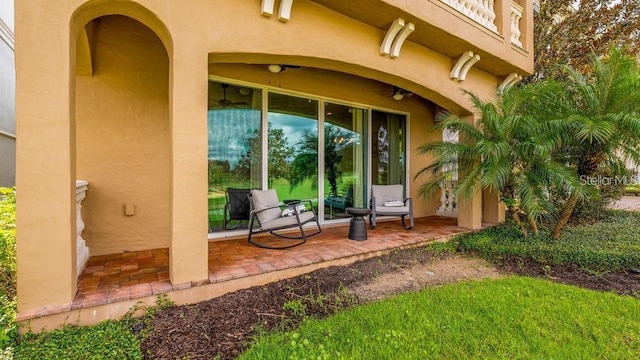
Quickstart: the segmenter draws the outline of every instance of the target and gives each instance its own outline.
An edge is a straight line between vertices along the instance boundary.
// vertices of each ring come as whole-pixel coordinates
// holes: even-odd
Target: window
[[[349,218],[345,211],[345,207],[368,207],[368,190],[371,184],[406,184],[406,115],[392,113],[312,98],[286,94],[256,87],[236,85],[210,79],[209,84],[208,128],[209,224],[211,233],[231,229],[223,222],[227,188],[253,189],[258,188],[273,188],[281,200],[310,200],[317,211],[324,214],[323,222]],[[246,230],[246,221],[230,228]]]

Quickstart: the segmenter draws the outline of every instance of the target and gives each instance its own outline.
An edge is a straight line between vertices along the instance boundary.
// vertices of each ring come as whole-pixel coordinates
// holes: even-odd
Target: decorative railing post
[[[494,10],[494,0],[440,0],[444,3],[455,9],[485,27],[493,31],[497,31],[497,27],[494,22],[496,16]]]
[[[457,164],[452,165],[447,165],[442,170],[450,175],[440,183],[440,205],[437,211],[437,214],[442,216],[457,217],[458,212],[456,195],[454,191],[457,185],[458,177],[457,168]],[[458,143],[459,139],[459,133],[448,129],[444,129],[442,134],[443,142],[447,142]]]
[[[440,187],[441,191],[440,206],[437,211],[438,215],[447,216],[451,216],[455,217],[458,213],[457,202],[456,196],[454,191],[457,184],[457,180],[448,179],[441,182]]]
[[[522,47],[522,43],[520,39],[521,35],[520,25],[520,21],[523,15],[523,8],[518,4],[513,1],[511,3],[511,43],[520,47]]]
[[[83,200],[86,196],[86,192],[88,189],[88,182],[83,180],[76,180],[76,216],[77,236],[76,240],[77,244],[77,271],[79,275],[89,258],[89,249],[86,244],[86,241],[82,237],[82,232],[85,227],[85,225],[82,219],[81,208],[82,208],[81,204]]]

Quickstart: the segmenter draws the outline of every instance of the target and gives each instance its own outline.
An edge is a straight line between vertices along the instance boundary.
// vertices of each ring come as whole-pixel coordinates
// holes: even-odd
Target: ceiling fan
[[[273,73],[279,73],[286,70],[287,68],[296,69],[300,68],[301,66],[296,65],[278,64],[272,64],[268,65],[268,70]]]
[[[401,100],[406,97],[409,97],[413,95],[413,93],[398,87],[394,86],[393,87],[393,94],[391,97],[396,100]]]
[[[393,92],[385,91],[381,92],[380,94],[387,96],[385,97],[390,97],[398,101],[403,99],[403,98],[412,96],[413,94],[412,92],[408,91],[396,86],[393,86]]]
[[[223,90],[223,98],[218,100],[217,101],[217,102],[221,107],[226,108],[230,108],[228,107],[234,108],[238,106],[246,106],[250,105],[246,102],[234,102],[230,100],[227,99],[226,91],[230,84],[222,83],[220,84]]]

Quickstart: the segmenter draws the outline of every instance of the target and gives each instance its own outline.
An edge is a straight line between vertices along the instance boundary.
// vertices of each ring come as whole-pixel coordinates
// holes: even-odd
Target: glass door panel
[[[220,231],[231,228],[246,227],[246,223],[235,222],[230,226],[226,226],[224,221],[226,200],[225,195],[227,188],[261,188],[261,109],[262,97],[261,90],[213,81],[209,81],[208,98],[208,177],[209,231]]]
[[[380,111],[372,111],[371,153],[371,180],[373,185],[401,184],[406,185],[406,165],[405,161],[406,157],[406,116],[398,114],[388,113]]]
[[[318,101],[270,92],[268,98],[268,188],[275,189],[280,200],[310,200],[317,210],[318,193]]]
[[[325,103],[324,142],[324,204],[326,220],[349,217],[345,212],[345,207],[365,207],[366,190],[365,149],[364,139],[366,139],[367,110],[344,105],[331,103]]]

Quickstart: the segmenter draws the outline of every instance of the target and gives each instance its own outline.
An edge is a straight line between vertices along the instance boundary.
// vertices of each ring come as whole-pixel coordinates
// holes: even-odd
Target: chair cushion
[[[273,220],[277,219],[281,217],[281,211],[279,207],[278,208],[279,202],[278,197],[276,191],[272,189],[267,190],[251,190],[252,199],[254,210],[259,211],[264,209],[271,208],[257,213],[257,217],[262,227],[266,223]]]
[[[394,185],[372,185],[372,197],[374,197],[377,206],[382,206],[385,202],[396,201],[401,201],[404,199],[403,194],[403,185],[399,184]]]
[[[291,227],[297,224],[297,220],[295,216],[290,216],[286,217],[282,217],[266,222],[261,222],[261,230],[270,230],[279,228],[284,227]],[[307,211],[299,214],[300,223],[303,224],[313,219],[315,215],[312,211]]]
[[[392,215],[409,214],[410,210],[408,206],[403,206],[399,207],[395,206],[391,207],[387,206],[376,206],[375,210],[377,215]]]

